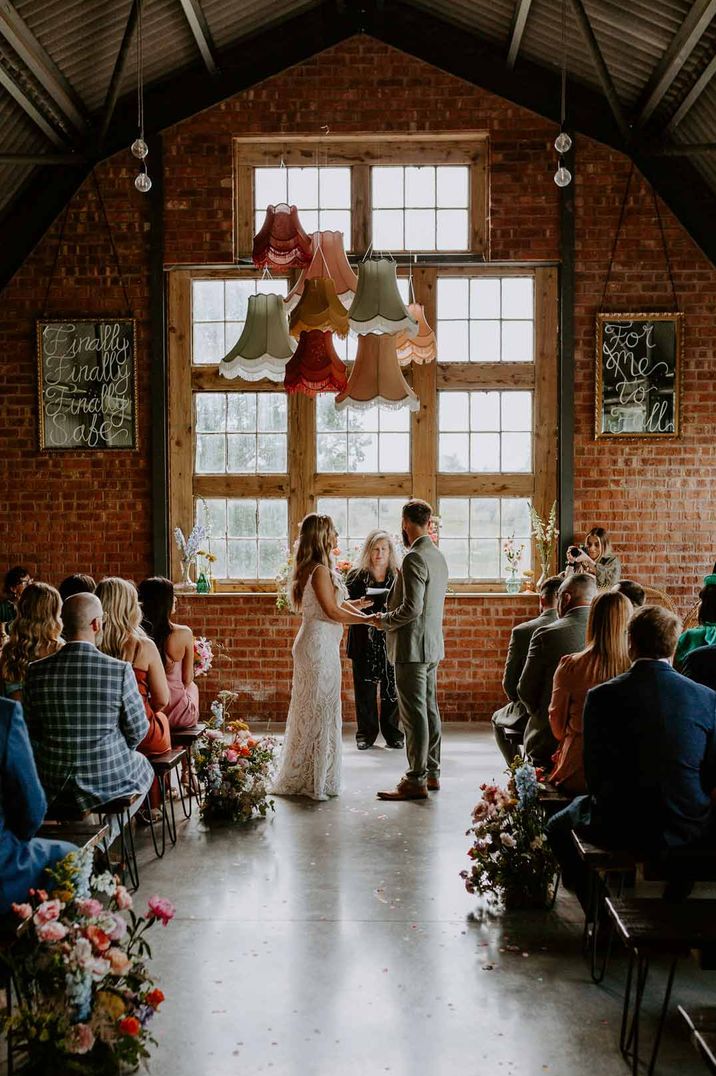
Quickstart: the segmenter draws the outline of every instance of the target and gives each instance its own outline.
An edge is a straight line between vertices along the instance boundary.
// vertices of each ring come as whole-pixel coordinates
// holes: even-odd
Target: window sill
[[[227,590],[208,593],[187,592],[177,591],[176,595],[177,599],[203,600],[208,599],[226,598],[267,597],[275,599],[276,595],[274,591],[264,590]],[[503,590],[456,590],[450,589],[446,595],[447,599],[458,598],[458,599],[473,598],[507,599],[532,597],[537,598],[536,592],[523,591],[516,594],[510,594]]]

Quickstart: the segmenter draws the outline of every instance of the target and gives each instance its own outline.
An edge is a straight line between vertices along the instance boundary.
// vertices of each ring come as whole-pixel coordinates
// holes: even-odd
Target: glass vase
[[[512,571],[505,581],[505,586],[507,594],[516,594],[520,592],[522,583],[516,572]]]
[[[192,564],[192,560],[182,560],[181,567],[182,578],[180,583],[176,585],[175,589],[184,593],[196,591],[196,585],[191,579],[190,575]]]

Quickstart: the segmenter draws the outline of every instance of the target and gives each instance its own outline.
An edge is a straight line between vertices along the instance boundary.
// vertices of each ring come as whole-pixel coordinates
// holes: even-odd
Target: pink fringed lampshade
[[[342,392],[347,387],[347,369],[333,347],[332,333],[319,330],[301,332],[297,349],[287,364],[284,381],[284,387],[287,393],[301,392],[311,397],[323,392]]]
[[[425,316],[424,307],[420,304],[414,302],[409,304],[407,308],[409,313],[418,323],[418,330],[417,335],[411,338],[406,332],[398,333],[395,339],[397,355],[401,366],[405,366],[413,362],[419,364],[431,362],[437,358],[437,346],[435,333],[428,324]]]
[[[321,330],[335,333],[343,339],[348,335],[348,312],[337,297],[334,281],[327,278],[315,278],[306,281],[303,292],[297,305],[291,313],[289,324],[289,330],[292,336],[297,337],[304,331]]]
[[[336,399],[335,404],[337,411],[349,407],[363,409],[378,405],[394,408],[407,407],[412,411],[419,409],[419,400],[406,381],[399,364],[395,346],[395,337],[387,334],[364,334],[359,337],[356,359],[346,388]]]
[[[300,299],[306,281],[319,277],[330,277],[334,284],[337,296],[346,307],[352,302],[357,286],[357,276],[351,267],[345,254],[343,233],[338,231],[313,232],[312,239],[313,256],[310,265],[301,274],[297,282],[286,298],[286,305],[289,310],[293,309]]]
[[[312,255],[311,239],[305,232],[300,223],[297,207],[281,203],[275,206],[269,204],[263,225],[253,240],[253,263],[259,268],[273,268],[281,270],[294,267],[305,267],[309,265]]]

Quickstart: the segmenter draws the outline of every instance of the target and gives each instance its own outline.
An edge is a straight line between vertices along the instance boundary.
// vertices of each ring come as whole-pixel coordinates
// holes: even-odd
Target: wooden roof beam
[[[615,120],[626,144],[630,144],[632,133],[624,113],[615,87],[583,4],[581,0],[571,0],[573,10],[583,35],[603,91],[606,97]]]
[[[179,0],[186,19],[208,72],[213,78],[219,74],[219,69],[215,59],[215,50],[206,18],[198,0]]]
[[[714,56],[676,110],[666,127],[666,133],[671,135],[699,98],[716,72],[716,54]]]
[[[716,14],[716,0],[694,0],[690,11],[655,69],[645,92],[645,98],[638,117],[638,123],[641,127],[647,122],[661,102]]]
[[[0,83],[13,98],[26,114],[42,132],[56,147],[65,148],[66,144],[64,140],[31,99],[6,70],[0,64]]]
[[[102,147],[105,141],[118,97],[120,85],[126,64],[129,50],[135,31],[138,19],[140,0],[132,0],[121,44],[115,62],[107,92],[97,137],[98,149]]]
[[[517,0],[515,9],[507,58],[507,65],[510,69],[514,67],[521,44],[532,2],[532,0]]]

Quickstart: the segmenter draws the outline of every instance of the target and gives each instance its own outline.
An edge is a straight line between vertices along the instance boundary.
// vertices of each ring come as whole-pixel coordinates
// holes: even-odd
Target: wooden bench
[[[544,811],[548,819],[552,817],[568,806],[569,806],[573,798],[547,782],[542,782],[539,787],[538,796],[538,800]]]
[[[613,928],[608,931],[601,965],[598,964],[599,944],[599,928],[611,877],[616,874],[618,881],[618,896],[622,895],[625,879],[636,870],[636,861],[630,852],[605,848],[592,842],[573,830],[571,836],[578,855],[588,872],[588,890],[582,944],[584,953],[590,952],[590,974],[593,981],[598,984],[603,980],[608,964],[613,936]]]
[[[716,1073],[716,1008],[687,1009],[680,1005],[678,1011],[683,1018],[689,1030],[693,1042],[711,1073]]]
[[[109,831],[108,822],[98,823],[87,821],[70,821],[66,822],[46,820],[38,831],[37,836],[45,839],[66,841],[75,845],[82,850],[96,849],[106,837]]]
[[[193,726],[171,729],[171,747],[182,747],[186,749],[188,762],[187,769],[188,786],[186,796],[183,784],[180,789],[182,809],[186,818],[191,817],[194,797],[201,802],[201,788],[195,771],[193,759],[193,751],[196,743],[202,736],[206,729],[206,725],[202,722]]]
[[[716,900],[690,900],[679,903],[650,899],[618,899],[607,897],[606,907],[629,953],[629,964],[625,988],[623,1012],[620,1036],[620,1049],[626,1059],[631,1058],[633,1075],[637,1075],[639,1067],[639,1037],[641,1008],[649,972],[650,962],[654,956],[668,956],[669,970],[650,1061],[647,1070],[648,1076],[654,1072],[678,961],[692,950],[713,947],[716,943]],[[630,1020],[632,986],[635,982],[634,1010]]]
[[[160,796],[161,824],[161,843],[157,842],[154,819],[150,808],[149,813],[150,829],[155,852],[160,859],[164,856],[166,848],[166,840],[167,834],[173,847],[177,840],[176,818],[174,808],[174,801],[171,795],[166,795],[170,790],[172,773],[179,769],[188,756],[185,747],[175,747],[161,755],[153,756],[149,758],[157,780]]]

